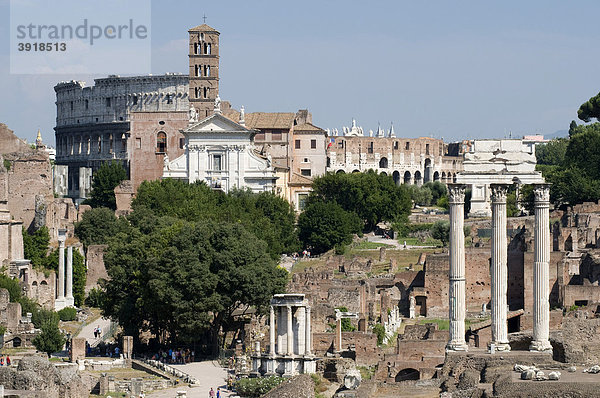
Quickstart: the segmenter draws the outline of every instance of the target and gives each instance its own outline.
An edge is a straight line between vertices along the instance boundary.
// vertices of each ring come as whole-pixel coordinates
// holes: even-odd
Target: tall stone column
[[[287,334],[286,332],[287,340],[287,355],[292,356],[293,354],[293,334],[294,336],[293,329],[292,309],[291,305],[287,305],[286,307],[287,317]]]
[[[306,313],[305,342],[305,355],[312,355],[311,352],[312,337],[311,332],[311,307],[306,307]]]
[[[287,326],[287,322],[284,319],[284,307],[280,306],[276,306],[277,316],[277,353],[280,355],[285,355],[286,346],[287,342],[285,340]]]
[[[507,211],[506,200],[509,185],[504,184],[491,184],[492,214],[492,240],[491,273],[491,303],[492,307],[491,314],[492,318],[491,322],[492,339],[491,343],[495,345],[495,350],[502,351],[510,351],[510,346],[508,340],[507,317],[507,293],[508,281],[507,258]]]
[[[296,316],[298,328],[297,329],[296,342],[297,340],[297,347],[296,351],[298,355],[302,355],[305,351],[306,347],[306,334],[305,330],[306,324],[306,307],[300,306],[297,310],[297,316]]]
[[[550,188],[550,184],[534,184],[535,230],[535,247],[534,260],[533,289],[533,339],[529,349],[532,351],[547,351],[552,352],[552,347],[549,341],[549,271],[550,249],[550,227],[549,222]]]
[[[270,327],[269,331],[270,335],[270,356],[274,356],[275,354],[275,317],[274,310],[273,306],[270,306]]]
[[[465,185],[461,184],[448,184],[449,194],[450,222],[449,273],[449,341],[446,347],[446,351],[467,351],[468,349],[465,339],[465,324],[464,324],[466,312],[465,297],[465,264],[464,233],[463,229],[464,223],[464,209]]]
[[[65,307],[65,271],[64,273],[65,263],[64,259],[65,257],[65,253],[66,229],[58,229],[59,253],[58,275],[57,290],[57,297],[55,301],[55,309],[59,310]]]
[[[66,301],[65,305],[74,307],[73,284],[73,247],[69,246],[67,249],[67,256],[66,279],[66,294],[65,301]]]

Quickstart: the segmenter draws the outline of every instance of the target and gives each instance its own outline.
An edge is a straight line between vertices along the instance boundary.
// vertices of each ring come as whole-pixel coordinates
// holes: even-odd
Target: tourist
[[[4,365],[4,357],[2,357],[4,356],[0,357],[0,367],[3,367]]]
[[[216,398],[221,398],[221,395],[220,388],[217,388],[216,394]]]
[[[211,388],[209,393],[209,397],[214,398],[215,398],[215,392],[211,386]]]
[[[11,360],[9,356],[7,354],[6,361],[6,365],[9,366],[11,365]]]

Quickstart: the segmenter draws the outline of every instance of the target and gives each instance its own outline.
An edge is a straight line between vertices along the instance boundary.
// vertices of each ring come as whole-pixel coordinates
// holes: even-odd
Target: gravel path
[[[102,334],[107,333],[110,328],[110,320],[105,318],[99,318],[93,322],[84,326],[81,330],[76,337],[85,337],[87,341],[91,347],[95,347],[101,340],[100,338],[94,338],[94,332],[93,334],[94,329],[99,325],[102,330]]]
[[[220,367],[216,361],[203,361],[182,365],[171,365],[174,367],[195,377],[199,381],[200,386],[192,388],[185,386],[174,387],[170,389],[156,391],[145,395],[148,398],[175,398],[177,395],[177,391],[187,391],[187,398],[208,398],[211,386],[215,391],[219,386],[222,392],[220,397],[238,397],[235,393],[230,392],[225,389],[226,385],[227,373],[226,369]]]

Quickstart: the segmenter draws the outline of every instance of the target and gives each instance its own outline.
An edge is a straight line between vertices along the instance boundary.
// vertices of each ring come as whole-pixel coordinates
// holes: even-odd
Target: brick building
[[[462,154],[451,146],[440,139],[427,137],[413,138],[398,138],[395,134],[392,126],[387,134],[379,127],[377,133],[370,132],[369,136],[365,136],[362,128],[353,120],[352,127],[343,129],[345,135],[333,135],[328,145],[327,156],[327,170],[335,173],[342,172],[347,173],[360,172],[372,169],[379,173],[392,176],[397,184],[414,184],[419,185],[431,181],[439,181],[445,183],[453,182],[458,172],[462,171]]]
[[[122,163],[129,174],[134,148],[139,141],[131,139],[132,124],[133,120],[143,125],[144,118],[153,120],[154,116],[132,118],[135,112],[147,113],[189,112],[188,91],[188,76],[176,74],[164,74],[166,75],[125,77],[113,76],[95,80],[95,85],[87,88],[84,81],[62,82],[55,86],[57,111],[56,128],[56,164],[65,166],[55,168],[55,179],[65,181],[66,187],[58,187],[59,192],[73,198],[86,198],[89,192],[92,173],[104,162],[114,160]],[[162,162],[163,153],[156,151],[154,155],[134,158],[137,163],[132,166],[138,170],[150,169],[158,162]],[[151,129],[142,132],[138,127],[135,138],[145,135],[144,142],[152,148],[158,148],[157,141],[163,139],[161,134],[148,135],[155,130]],[[173,117],[165,118],[171,123]],[[172,136],[166,140],[174,140]]]

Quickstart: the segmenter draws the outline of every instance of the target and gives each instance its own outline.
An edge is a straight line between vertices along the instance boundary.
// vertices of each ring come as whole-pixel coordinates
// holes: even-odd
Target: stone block
[[[79,360],[85,359],[86,349],[86,339],[81,337],[76,337],[72,339],[71,348],[71,359],[70,357],[71,362],[75,362]]]

